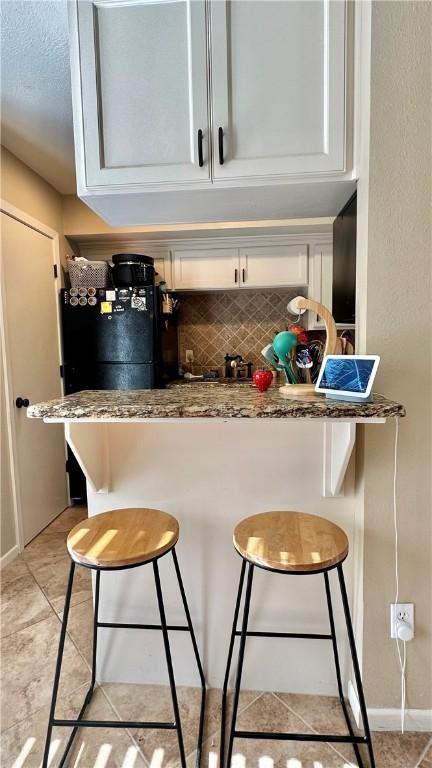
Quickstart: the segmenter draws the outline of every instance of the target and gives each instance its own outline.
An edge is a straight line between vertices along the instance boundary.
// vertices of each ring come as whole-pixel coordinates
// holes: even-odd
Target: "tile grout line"
[[[91,673],[92,669],[91,665],[80,648],[71,635],[67,629],[66,634],[68,638],[83,661],[89,672]],[[54,609],[53,610],[55,615],[61,626],[62,626],[63,622],[63,618],[58,615]]]
[[[432,737],[431,737],[420,755],[416,764],[415,768],[419,768],[420,765],[423,760],[426,756],[429,749],[432,749]]]
[[[306,720],[298,713],[287,704],[284,700],[280,698],[276,692],[273,692],[274,697],[287,708],[291,714],[293,714],[305,724],[314,734],[319,735],[319,731],[318,731]],[[344,755],[335,747],[329,742],[324,742],[327,746],[346,762],[351,768],[358,768],[355,763],[350,760]]]
[[[50,599],[38,582],[35,575],[25,560],[24,561],[29,571],[37,586],[45,598],[53,613],[62,626],[63,622],[63,617],[60,616],[58,611],[54,607]],[[88,661],[68,630],[66,630],[66,634],[90,672],[91,672],[91,666]],[[94,598],[90,597],[78,603],[71,603],[69,608],[73,608],[74,606],[81,605],[85,602],[92,600]],[[49,526],[47,526],[44,531],[48,530]],[[71,507],[67,507],[62,513]],[[64,613],[64,604],[63,609],[62,613]],[[58,519],[59,515],[54,519]]]
[[[243,713],[263,696],[264,692],[260,691],[255,698],[241,709],[238,710],[238,715]],[[220,736],[221,728],[221,724],[219,729],[213,732],[207,737],[206,741],[212,740]],[[187,756],[188,758],[196,752],[195,749],[191,754]],[[215,690],[222,690],[220,689],[212,689]],[[203,744],[204,746],[204,741]]]
[[[0,633],[0,640],[4,640],[12,637],[20,632],[35,626],[40,623],[47,620],[51,619],[53,615],[49,615],[44,617],[36,620],[9,633],[4,635]],[[47,606],[53,610],[51,604]],[[54,611],[53,614],[56,615]]]
[[[42,589],[38,583],[36,578],[32,572],[31,574],[34,580],[39,589],[45,598],[53,613],[62,627],[63,621],[63,617],[60,617],[59,613],[55,609],[51,601]],[[67,636],[75,648],[81,658],[91,673],[91,666],[87,660],[77,644],[72,637],[69,631],[67,629],[66,632]],[[74,604],[79,605],[87,601],[82,600],[82,603]],[[69,608],[73,607],[72,602]],[[92,598],[88,598],[88,600],[92,600]],[[63,610],[64,613],[64,607]]]
[[[151,765],[142,751],[140,745],[135,739],[130,729],[124,728],[123,730],[127,733],[132,743],[136,747],[144,762],[147,767],[151,768]],[[108,693],[105,689],[103,683],[98,683],[99,688],[102,692],[106,700],[110,706],[117,717],[120,722],[122,719],[118,710],[114,703],[111,700]]]
[[[75,607],[81,606],[85,603],[91,601],[93,601],[93,596],[89,597],[87,597],[82,600],[78,602],[71,602],[70,606],[70,610],[71,610]],[[64,612],[64,604],[61,610],[61,611],[56,609],[51,601],[45,593],[46,599],[47,599],[57,616],[61,619],[60,614]]]
[[[1,632],[0,639],[4,639],[9,638],[21,631],[29,628],[36,625],[41,622],[46,620],[52,616],[50,615],[32,622],[31,622],[25,626],[19,628],[8,634],[4,635]],[[50,608],[54,615],[57,615],[51,603],[41,587],[37,581],[34,575],[27,564],[25,560],[23,560],[28,571],[30,575],[35,583],[37,588],[47,603],[48,608]],[[13,579],[11,583],[12,583],[23,576]]]
[[[108,693],[104,688],[102,683],[100,686],[105,696],[120,721],[121,719],[120,714],[115,705],[111,700]],[[151,763],[149,763],[147,758],[136,741],[134,737],[129,731],[128,729],[123,729],[128,732],[132,741],[137,747],[147,766],[151,767]],[[244,713],[246,710],[261,698],[264,692],[259,692],[255,698],[247,704],[241,709],[240,708],[238,714]],[[220,728],[208,735],[203,744],[220,735]],[[191,752],[186,755],[187,760],[196,754],[196,747]],[[212,690],[220,690],[218,689],[209,689]]]
[[[1,592],[9,586],[9,584],[12,584],[18,580],[18,579],[22,578],[27,574],[18,575],[11,579],[11,581],[3,587],[3,580],[1,576],[2,571],[0,571],[0,586]],[[24,565],[30,575],[34,578],[33,574],[30,569],[23,555],[24,550],[8,565],[12,565],[19,558],[21,558],[21,561]],[[3,569],[6,570],[8,566]]]
[[[47,713],[46,718],[46,724],[48,724],[49,703],[46,705],[38,708],[34,710],[29,713],[23,718],[19,720],[15,723],[9,726],[5,729],[0,731],[1,736],[3,736],[7,733],[13,729],[17,727],[25,721],[28,722],[28,720],[36,715],[46,709]],[[77,687],[72,690],[65,693],[60,696],[58,696],[57,701],[61,698],[65,698],[72,695],[82,687],[86,685],[85,683],[80,683]]]

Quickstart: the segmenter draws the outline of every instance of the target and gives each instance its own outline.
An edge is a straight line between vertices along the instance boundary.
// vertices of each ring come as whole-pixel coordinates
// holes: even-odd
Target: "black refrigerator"
[[[161,311],[161,298],[158,286],[151,285],[139,287],[108,289],[81,288],[63,289],[60,294],[62,326],[64,390],[67,395],[83,390],[134,389],[150,389],[163,387],[167,381],[176,377],[178,364],[177,341],[177,329],[173,315],[163,315]],[[72,453],[68,451],[68,468],[71,498],[76,503],[86,501],[85,478]]]

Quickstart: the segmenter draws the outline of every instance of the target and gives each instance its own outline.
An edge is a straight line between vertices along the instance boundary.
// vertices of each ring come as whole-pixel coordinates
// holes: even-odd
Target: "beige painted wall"
[[[63,237],[63,198],[55,189],[5,148],[1,145],[1,178],[0,197],[57,232],[60,234],[60,255],[63,263],[67,253],[72,254],[72,247]]]
[[[11,153],[2,146],[1,151],[1,197],[11,204],[22,210],[58,232],[62,233],[62,197],[57,191]]]
[[[372,14],[370,160],[369,183],[367,283],[364,290],[367,352],[383,356],[377,388],[405,404],[408,416],[400,422],[398,489],[400,584],[399,601],[415,603],[416,638],[407,647],[407,705],[411,708],[432,708],[431,479],[431,348],[431,40],[432,5],[425,2],[390,2],[373,2]],[[365,456],[364,652],[363,665],[369,707],[398,707],[400,700],[400,675],[394,641],[389,640],[389,606],[395,595],[393,513],[392,504],[394,426],[393,422],[383,427],[366,428]]]

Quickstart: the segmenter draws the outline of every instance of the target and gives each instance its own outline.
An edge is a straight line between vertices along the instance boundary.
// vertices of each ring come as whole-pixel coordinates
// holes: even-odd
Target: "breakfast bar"
[[[160,509],[175,515],[180,524],[178,555],[209,686],[221,687],[240,564],[232,545],[232,529],[242,517],[267,510],[295,510],[324,515],[345,529],[351,545],[345,569],[350,597],[355,609],[361,587],[363,524],[356,488],[353,454],[357,424],[386,428],[386,421],[406,415],[403,406],[380,395],[363,404],[317,399],[304,401],[283,399],[275,386],[260,394],[250,382],[206,383],[174,383],[164,390],[86,391],[29,407],[28,416],[65,424],[66,438],[87,478],[89,517],[111,509],[145,507]],[[259,636],[249,643],[244,673],[244,687],[252,689],[288,690],[309,693],[334,693],[335,687],[331,649],[312,641],[292,640],[289,655],[283,641],[274,638],[271,655]],[[262,572],[255,579],[259,618],[251,604],[251,623],[256,630],[325,632],[327,620],[321,581],[293,578],[272,581],[272,575]],[[105,629],[98,640],[98,678],[105,681],[167,683],[161,639],[151,632],[143,634],[132,629]],[[101,581],[100,614],[103,622],[134,623],[144,615],[149,622],[157,616],[154,588],[143,567],[129,572],[104,572]],[[196,666],[186,639],[179,634],[173,640],[173,658],[178,685],[197,685]],[[169,623],[178,624],[181,612],[175,580],[168,564],[161,561],[161,573]],[[341,644],[341,667],[347,675],[345,647]],[[336,626],[342,610],[335,605]],[[265,663],[258,663],[265,650]]]

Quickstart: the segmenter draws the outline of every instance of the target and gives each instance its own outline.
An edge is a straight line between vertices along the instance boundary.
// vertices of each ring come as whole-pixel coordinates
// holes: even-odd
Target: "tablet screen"
[[[376,361],[373,359],[344,359],[344,355],[337,358],[331,358],[327,360],[325,366],[319,386],[319,388],[339,391],[343,391],[355,393],[366,393],[370,378],[372,372]]]

